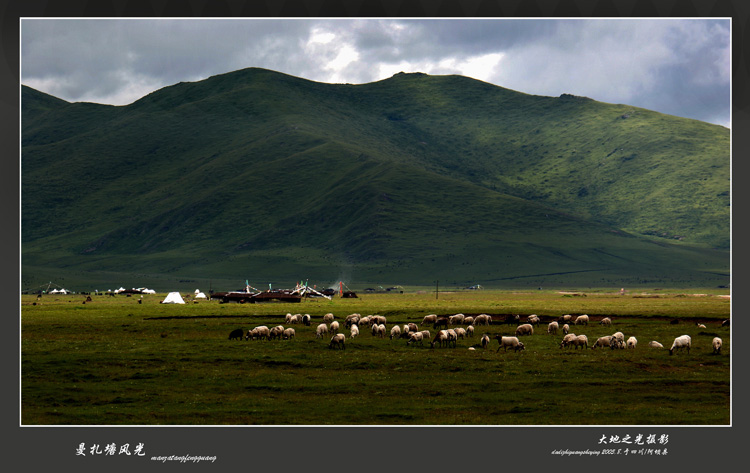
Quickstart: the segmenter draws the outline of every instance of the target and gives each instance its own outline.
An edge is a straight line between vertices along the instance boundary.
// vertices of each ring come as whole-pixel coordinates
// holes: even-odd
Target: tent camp
[[[207,299],[207,297],[203,292],[199,292],[195,294],[195,299]]]
[[[161,303],[164,304],[168,303],[185,304],[185,303],[181,296],[179,292],[170,292],[166,297]]]

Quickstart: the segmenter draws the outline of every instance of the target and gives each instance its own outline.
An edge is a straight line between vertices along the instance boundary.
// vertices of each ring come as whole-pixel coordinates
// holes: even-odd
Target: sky
[[[578,95],[609,103],[625,104],[731,127],[731,23],[729,19],[656,18],[652,19],[448,19],[444,18],[424,19],[391,18],[373,19],[330,18],[224,19],[55,19],[27,18],[21,20],[21,83],[64,100],[126,105],[158,89],[180,82],[198,81],[212,76],[251,67],[261,67],[319,82],[361,84],[385,79],[399,72],[421,72],[434,75],[459,74],[524,93],[543,96]]]

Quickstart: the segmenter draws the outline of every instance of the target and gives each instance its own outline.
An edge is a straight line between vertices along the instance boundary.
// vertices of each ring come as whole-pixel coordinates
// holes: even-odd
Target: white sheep
[[[350,327],[350,338],[352,338],[352,339],[359,335],[359,332],[358,325],[354,324],[353,323]]]
[[[323,334],[327,334],[328,332],[328,328],[326,324],[322,323],[317,326],[316,331],[316,338],[323,338]]]
[[[329,331],[331,334],[335,334],[338,333],[339,329],[339,322],[334,320],[330,324]]]
[[[430,338],[430,334],[429,330],[423,330],[419,333],[422,333],[422,336],[424,340],[429,340]]]
[[[307,326],[310,326],[311,322],[311,318],[310,314],[304,314],[302,317],[302,323]]]
[[[366,326],[370,326],[372,325],[371,323],[370,316],[360,317],[359,323],[358,325]]]
[[[514,336],[503,336],[499,334],[493,337],[498,340],[499,346],[496,352],[503,348],[506,352],[508,347],[516,351],[525,350],[524,343],[520,342],[518,338]]]
[[[334,321],[334,314],[330,313],[326,313],[323,317],[323,321],[326,323],[330,323]]]
[[[296,333],[294,328],[287,328],[283,331],[282,336],[282,340],[287,340],[291,339],[295,337]]]
[[[446,345],[448,340],[448,335],[446,330],[441,330],[436,333],[436,334],[434,338],[431,342],[431,348],[435,348],[434,347],[436,343],[441,347]]]
[[[629,337],[626,343],[628,349],[633,348],[631,349],[635,349],[637,345],[637,341],[636,337],[632,336],[630,337]]]
[[[421,345],[423,341],[423,337],[421,332],[410,332],[409,335],[409,340],[407,341],[407,345],[409,345],[413,343],[418,343]]]
[[[386,322],[386,318],[385,316],[377,315],[372,315],[368,317],[370,317],[370,322],[373,324],[384,325],[388,322]]]
[[[567,333],[569,334],[565,334],[561,342],[560,348],[562,348],[567,347],[567,346],[572,344],[573,340],[575,340],[577,336],[573,333]]]
[[[607,326],[611,326],[612,322],[610,318],[608,317],[604,317],[600,322],[601,325]]]
[[[618,331],[612,335],[613,337],[619,339],[619,340],[624,342],[625,338],[623,333]]]
[[[614,350],[615,349],[625,349],[625,341],[621,338],[617,338],[619,337],[612,336],[610,343],[610,348]]]
[[[560,317],[559,316],[558,323],[562,323],[566,324],[572,321],[573,317],[573,316],[569,314],[565,314]]]
[[[449,325],[455,325],[462,324],[465,317],[465,315],[460,313],[449,317]]]
[[[291,321],[292,315],[291,313],[287,313],[285,317],[285,323],[289,324]]]
[[[569,333],[569,323],[568,325],[567,323],[563,325],[562,330],[563,334],[566,335]]]
[[[380,338],[384,338],[386,334],[387,331],[386,326],[385,324],[379,324],[378,327],[378,335]]]
[[[452,343],[454,347],[456,347],[457,339],[457,334],[455,330],[453,329],[446,329],[446,330],[448,337],[448,347]]]
[[[592,346],[591,348],[593,349],[599,347],[610,347],[612,336],[610,335],[608,336],[599,337],[596,341]]]
[[[648,345],[649,347],[654,348],[664,348],[662,344],[657,341],[650,341]]]
[[[585,315],[579,315],[574,321],[574,325],[588,325],[589,319],[588,315],[583,314]]]
[[[559,325],[557,321],[553,321],[548,324],[547,334],[548,333],[549,334],[556,335],[559,328]]]
[[[466,331],[464,328],[460,327],[459,327],[455,329],[455,332],[457,336],[457,338],[464,339],[466,335]]]
[[[482,325],[490,325],[491,323],[491,317],[487,314],[481,314],[474,317],[473,324],[473,325],[477,326]]]
[[[341,333],[333,335],[329,344],[329,348],[333,348],[336,347],[341,349],[345,349],[345,335]]]
[[[474,330],[475,330],[473,325],[469,325],[466,329],[466,333],[467,337],[473,337],[474,335]]]
[[[589,348],[588,347],[588,340],[586,335],[578,335],[571,343],[574,347],[576,350],[579,346],[583,349]]]
[[[352,325],[358,324],[360,320],[360,315],[356,313],[352,313],[354,314],[349,314],[345,319],[344,323],[345,327],[349,327]]]
[[[435,314],[431,314],[427,315],[423,318],[422,325],[424,325],[430,323],[434,324],[437,320],[437,315]]]
[[[697,323],[697,327],[701,329],[705,329],[707,327],[703,324]]]
[[[404,326],[406,327],[407,331],[411,332],[415,331],[419,331],[419,328],[417,324],[413,323],[409,323]]]
[[[481,347],[485,349],[489,346],[490,342],[490,337],[485,332],[482,337],[480,341],[480,343]]]
[[[279,325],[270,329],[269,339],[281,338],[283,334],[284,330],[284,326]]]
[[[515,332],[515,336],[528,335],[533,335],[534,330],[532,325],[530,324],[522,324],[517,327]]]
[[[463,321],[463,324],[466,325],[472,325],[474,321],[474,317],[472,316],[466,316]]]
[[[540,322],[541,321],[537,314],[532,314],[527,317],[527,323],[534,325],[538,325]]]
[[[676,337],[670,349],[669,350],[669,354],[672,355],[675,349],[679,349],[681,352],[683,349],[687,349],[688,355],[691,347],[691,337],[688,335],[681,335],[683,336]]]
[[[390,339],[398,338],[400,337],[402,333],[401,329],[398,325],[394,325],[391,330],[390,333]]]
[[[723,342],[722,344],[722,339],[718,337],[714,337],[712,341],[713,353],[714,354],[720,354],[720,352]]]

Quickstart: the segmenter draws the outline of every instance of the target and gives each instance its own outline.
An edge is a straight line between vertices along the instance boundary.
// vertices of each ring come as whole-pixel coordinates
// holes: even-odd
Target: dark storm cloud
[[[555,96],[565,92],[587,96],[599,101],[628,104],[725,125],[729,125],[729,87],[730,65],[728,20],[655,19],[651,20],[355,19],[202,19],[198,20],[46,19],[23,19],[22,24],[22,83],[67,100],[127,104],[154,90],[182,81],[192,81],[248,67],[262,67],[317,81],[361,83],[384,79],[399,71],[465,75],[526,93]]]

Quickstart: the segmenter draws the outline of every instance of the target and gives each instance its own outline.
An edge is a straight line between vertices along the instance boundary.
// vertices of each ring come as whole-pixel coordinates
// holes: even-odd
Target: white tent
[[[179,292],[170,292],[166,297],[161,303],[168,303],[185,304],[185,303],[181,296]]]
[[[207,297],[203,292],[199,292],[195,294],[195,299],[207,299]]]

